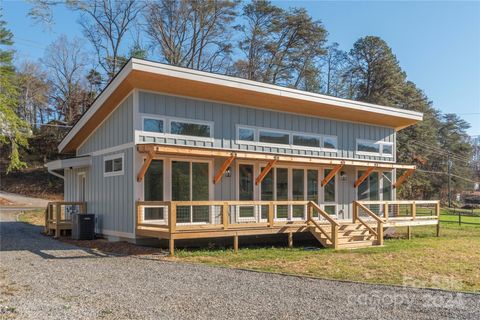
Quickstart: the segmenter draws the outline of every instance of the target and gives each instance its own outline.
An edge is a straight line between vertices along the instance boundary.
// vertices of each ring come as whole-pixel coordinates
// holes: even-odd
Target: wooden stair
[[[370,232],[362,223],[340,223],[338,230],[338,236],[337,249],[347,249],[362,248],[376,246],[378,242],[375,235]],[[308,229],[315,238],[326,248],[333,248],[335,247],[331,240],[333,238],[331,229],[329,224],[321,224],[323,231],[320,231],[316,225],[309,225]],[[376,226],[372,226],[372,229],[376,230]]]

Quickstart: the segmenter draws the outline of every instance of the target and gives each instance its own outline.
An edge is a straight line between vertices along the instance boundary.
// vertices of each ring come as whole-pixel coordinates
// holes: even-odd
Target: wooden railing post
[[[355,201],[353,201],[353,211],[352,215],[353,223],[356,223],[358,216],[358,209],[357,202]]]
[[[229,206],[227,202],[225,202],[222,207],[222,217],[224,230],[226,230],[228,229],[229,221]]]
[[[441,218],[440,217],[440,202],[439,201],[435,204],[435,208],[437,219]]]
[[[412,202],[411,206],[412,220],[415,220],[416,218],[416,205],[415,201],[413,202]]]
[[[331,227],[331,232],[332,246],[334,249],[338,249],[338,225],[334,224],[332,224]]]
[[[388,221],[389,214],[389,210],[388,203],[384,203],[383,206],[383,210],[385,221]]]
[[[311,220],[312,220],[313,216],[313,207],[309,204],[311,203],[307,204],[307,222]]]
[[[57,203],[56,205],[56,209],[55,224],[56,222],[55,228],[56,226],[55,233],[55,238],[59,238],[60,234],[60,229],[61,211],[61,205]]]
[[[136,227],[135,225],[136,229],[140,223],[141,224],[143,219],[142,214],[142,207],[137,201],[136,206]]]
[[[268,224],[271,229],[274,225],[274,206],[273,202],[269,202],[268,207]]]
[[[177,212],[176,204],[170,201],[168,209],[169,208],[168,212],[169,212],[168,220],[169,220],[168,222],[170,237],[172,233],[175,233],[176,229],[176,217],[177,215],[176,210]]]
[[[378,222],[377,225],[377,244],[379,245],[383,245],[384,240],[383,231],[383,224],[382,222]]]

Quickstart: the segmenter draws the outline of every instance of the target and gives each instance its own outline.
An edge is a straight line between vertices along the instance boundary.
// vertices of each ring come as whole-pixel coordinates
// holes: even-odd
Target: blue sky
[[[285,8],[294,6],[305,7],[314,18],[321,20],[329,33],[328,41],[339,43],[342,49],[349,50],[358,38],[368,35],[376,35],[386,40],[399,60],[402,68],[407,73],[408,79],[416,83],[427,95],[432,100],[435,107],[445,113],[457,113],[473,126],[468,132],[472,135],[480,135],[480,1],[461,2],[457,1],[398,1],[355,2],[335,1],[278,1],[274,3]],[[70,37],[83,37],[77,22],[77,15],[61,7],[54,10],[55,25],[49,30],[34,24],[26,15],[30,6],[28,3],[19,1],[3,1],[4,18],[15,37],[18,61],[25,59],[36,59],[42,57],[44,48],[61,34],[66,34]]]

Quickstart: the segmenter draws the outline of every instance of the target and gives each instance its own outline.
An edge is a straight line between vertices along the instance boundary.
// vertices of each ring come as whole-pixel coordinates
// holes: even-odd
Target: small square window
[[[145,118],[143,121],[143,129],[144,131],[153,132],[163,133],[164,131],[164,124],[163,120],[157,119]]]
[[[332,137],[326,136],[324,137],[323,148],[328,149],[336,150],[337,148],[337,141],[336,137]]]
[[[109,176],[122,175],[123,173],[123,160],[124,156],[125,155],[121,154],[120,155],[116,155],[106,156],[104,159],[104,176]]]
[[[254,130],[249,128],[239,128],[238,133],[238,138],[239,140],[248,141],[254,141],[255,139],[255,137]]]
[[[391,144],[383,144],[382,147],[382,154],[385,155],[393,155],[393,145]]]
[[[113,160],[106,160],[105,163],[105,173],[108,173],[113,171]]]
[[[115,158],[117,159],[113,159],[113,171],[116,172],[122,171],[123,163],[122,158]]]

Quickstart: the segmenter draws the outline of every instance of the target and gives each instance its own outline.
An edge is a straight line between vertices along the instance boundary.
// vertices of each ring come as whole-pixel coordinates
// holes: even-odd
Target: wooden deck
[[[75,213],[86,213],[86,202],[68,202],[58,201],[56,202],[49,202],[45,211],[45,233],[49,235],[54,235],[55,238],[58,238],[62,232],[71,231],[72,228],[71,215]]]
[[[169,240],[170,255],[174,255],[175,239],[191,239],[229,237],[234,237],[234,250],[238,251],[239,237],[244,236],[276,234],[288,234],[288,245],[292,245],[293,233],[309,232],[319,241],[322,246],[336,249],[353,248],[383,245],[383,232],[386,227],[399,226],[438,225],[440,209],[439,201],[357,201],[353,203],[354,213],[351,221],[336,220],[315,203],[311,201],[164,201],[137,202],[136,235]],[[150,220],[145,217],[148,210],[156,211],[156,220]],[[203,214],[203,221],[193,221],[193,214],[196,211]],[[190,221],[179,219],[186,211],[189,215]],[[285,216],[285,209],[291,213]],[[292,208],[296,208],[294,215]],[[247,211],[242,213],[242,209]]]

